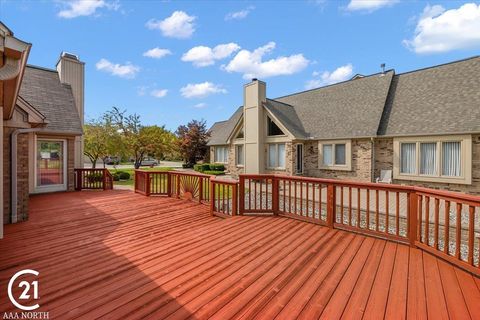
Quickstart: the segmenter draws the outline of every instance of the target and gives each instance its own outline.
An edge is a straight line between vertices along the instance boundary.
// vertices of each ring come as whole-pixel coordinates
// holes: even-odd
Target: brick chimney
[[[263,103],[266,102],[266,83],[255,78],[249,83],[244,86],[244,105],[243,109],[245,140],[245,173],[254,174],[262,173],[265,167],[264,133],[265,131],[264,110]]]
[[[84,65],[85,63],[81,61],[77,55],[65,52],[62,52],[56,66],[61,82],[71,85],[76,107],[83,127],[84,121]],[[83,168],[84,159],[83,152],[83,137],[76,137],[75,142],[75,168]]]

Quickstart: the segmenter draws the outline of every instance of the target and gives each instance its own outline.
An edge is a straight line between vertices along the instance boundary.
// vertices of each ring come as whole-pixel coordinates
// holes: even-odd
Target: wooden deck
[[[206,318],[311,319],[315,318],[382,319],[428,318],[433,319],[480,319],[480,280],[427,253],[407,246],[281,217],[236,217],[225,219],[210,217],[207,206],[171,198],[145,197],[128,191],[82,192],[34,196],[30,201],[30,222],[6,226],[5,239],[0,240],[0,311],[15,310],[4,294],[9,278],[18,270],[29,268],[39,271],[40,307],[37,311],[49,311],[51,319],[165,319]]]

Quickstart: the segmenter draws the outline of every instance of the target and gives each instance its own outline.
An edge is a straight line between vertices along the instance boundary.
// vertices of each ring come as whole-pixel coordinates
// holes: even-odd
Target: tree
[[[122,137],[119,143],[120,147],[134,157],[134,166],[137,170],[140,167],[142,159],[147,155],[154,156],[161,159],[165,153],[172,151],[175,141],[170,137],[174,135],[163,127],[156,126],[145,126],[141,124],[139,115],[135,114],[127,115],[126,110],[122,111],[118,107],[113,107],[111,111],[107,112],[104,117],[107,124],[111,124]]]
[[[113,154],[116,143],[118,139],[117,135],[114,129],[110,126],[102,119],[92,120],[88,122],[84,125],[84,154],[89,158],[92,163],[92,167],[96,169],[96,164],[99,159],[103,159],[107,156]]]
[[[177,146],[178,144],[179,152],[180,154],[187,165],[191,165],[195,164],[198,160],[205,159],[208,149],[207,144],[210,134],[207,129],[205,121],[191,120],[186,126],[184,125],[179,126],[176,132],[178,139]]]

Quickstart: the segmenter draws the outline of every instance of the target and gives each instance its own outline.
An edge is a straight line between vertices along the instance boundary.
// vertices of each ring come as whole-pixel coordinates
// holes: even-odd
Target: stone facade
[[[373,178],[371,174],[372,164],[372,143],[370,139],[353,139],[351,142],[351,150],[352,156],[351,169],[350,171],[340,170],[319,169],[319,141],[310,141],[305,143],[304,150],[304,171],[306,176],[323,178],[344,179],[367,182],[371,182]]]
[[[304,176],[323,178],[327,178],[360,181],[365,182],[374,182],[376,178],[380,176],[380,170],[393,170],[393,138],[376,138],[373,143],[371,139],[352,139],[351,143],[352,160],[351,165],[352,169],[348,171],[340,170],[335,170],[319,169],[319,145],[318,141],[310,141],[304,142]],[[397,184],[423,186],[430,188],[447,190],[472,194],[480,195],[480,135],[472,135],[472,185],[412,181],[396,179],[392,182]],[[265,173],[272,174],[277,174],[296,175],[295,171],[296,165],[296,141],[286,142],[286,166],[285,170],[273,170],[265,169]],[[244,172],[243,168],[235,166],[235,148],[233,144],[229,146],[228,164],[226,166],[228,172],[235,176]],[[268,147],[265,143],[265,168],[267,168],[267,159]],[[212,146],[210,149],[210,156],[212,160],[214,152]],[[372,168],[374,172],[372,176]]]
[[[24,134],[18,135],[17,158],[17,195],[17,218],[19,222],[28,220],[29,181],[29,162],[30,160],[28,156],[28,135]],[[3,153],[4,177],[3,183],[4,197],[3,210],[4,208],[4,224],[11,223],[11,143],[11,133],[16,129],[14,128],[5,127],[4,130]]]
[[[28,220],[28,209],[30,184],[35,182],[29,180],[29,176],[35,179],[34,174],[30,175],[30,168],[33,168],[34,163],[34,159],[29,157],[29,144],[30,140],[28,134],[18,134],[17,157],[17,218],[18,222],[24,221]],[[4,201],[3,205],[4,211],[4,224],[11,223],[11,138],[11,134],[16,128],[4,127],[3,153],[4,177]],[[75,141],[74,137],[64,137],[67,141],[67,191],[74,191],[74,166],[75,156],[74,151],[75,145]],[[42,138],[49,138],[47,135]]]
[[[397,184],[421,186],[430,188],[446,190],[471,194],[480,195],[480,135],[472,135],[472,181],[471,185],[428,182],[414,181],[395,179],[394,178],[393,183]],[[380,170],[393,170],[393,138],[388,139],[378,139],[375,143],[375,176],[378,177],[380,173]]]

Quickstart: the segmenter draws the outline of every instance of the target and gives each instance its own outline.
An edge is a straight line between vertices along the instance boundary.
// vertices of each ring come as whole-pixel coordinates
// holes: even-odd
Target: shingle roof
[[[395,75],[392,84],[392,89],[389,95],[379,131],[379,135],[396,136],[401,135],[421,135],[455,133],[469,133],[480,132],[480,57],[471,58],[442,65],[401,74]]]
[[[209,140],[208,145],[223,145],[227,144],[227,141],[230,135],[243,114],[243,107],[239,107],[236,111],[228,120],[214,123],[210,130],[211,136]]]
[[[48,123],[46,131],[64,132],[67,134],[72,134],[77,135],[82,134],[82,128],[80,119],[75,104],[71,87],[66,84],[61,84],[57,71],[33,66],[26,66],[19,95],[27,101],[41,113],[45,116]]]
[[[372,137],[376,136],[383,109],[387,98],[388,92],[394,72],[390,70],[384,74],[376,74],[340,83],[274,99],[275,100],[292,106],[299,122],[292,125],[303,129],[305,135],[318,139],[330,139],[364,137]],[[287,120],[283,118],[279,121],[283,122]]]
[[[299,118],[293,106],[278,101],[267,99],[266,103],[264,104],[265,108],[271,112],[286,128],[292,135],[299,139],[304,139],[308,137],[308,135],[303,127],[302,122]]]

